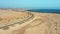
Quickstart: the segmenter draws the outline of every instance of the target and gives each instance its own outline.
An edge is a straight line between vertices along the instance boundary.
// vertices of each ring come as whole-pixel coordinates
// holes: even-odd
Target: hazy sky
[[[54,9],[54,8],[56,9],[60,9],[60,0],[0,0],[0,8],[42,8],[40,9],[45,8],[50,8]]]

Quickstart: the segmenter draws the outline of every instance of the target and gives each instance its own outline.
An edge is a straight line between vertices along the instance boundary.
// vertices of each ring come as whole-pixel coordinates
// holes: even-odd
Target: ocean
[[[26,11],[30,11],[35,12],[47,13],[59,13],[60,15],[60,9],[33,9],[29,10]]]

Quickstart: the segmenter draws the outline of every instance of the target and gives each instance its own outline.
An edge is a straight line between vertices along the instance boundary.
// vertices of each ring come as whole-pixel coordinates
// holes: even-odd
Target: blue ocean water
[[[48,13],[59,13],[60,15],[60,9],[34,9],[30,10],[26,10],[28,11],[37,12]]]

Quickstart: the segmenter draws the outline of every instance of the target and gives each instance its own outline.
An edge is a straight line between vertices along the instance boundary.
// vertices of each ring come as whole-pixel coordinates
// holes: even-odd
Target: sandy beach
[[[20,11],[16,10],[17,11],[13,10],[0,10],[0,34],[58,34],[60,33],[60,29],[59,31],[60,27],[60,14],[46,13],[41,13],[35,12],[31,12],[23,10],[18,10]],[[17,22],[16,23],[16,24],[13,23]],[[12,24],[12,25],[11,26],[11,24]],[[9,26],[8,27],[8,25],[9,25]],[[5,26],[5,27],[4,28],[4,26]],[[2,33],[2,32],[3,32],[4,33]]]

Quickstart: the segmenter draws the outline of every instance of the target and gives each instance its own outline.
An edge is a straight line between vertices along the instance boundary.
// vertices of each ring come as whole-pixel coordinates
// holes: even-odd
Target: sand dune
[[[0,34],[56,34],[60,34],[60,29],[59,31],[60,27],[60,14],[47,13],[43,13],[31,12],[25,11],[21,11],[15,10],[17,11],[13,10],[0,10]],[[14,25],[14,23],[15,23],[15,24]],[[12,25],[11,26],[11,24],[12,24]],[[3,32],[4,33],[2,33],[2,32]]]

